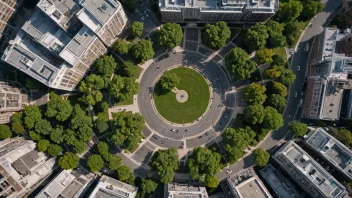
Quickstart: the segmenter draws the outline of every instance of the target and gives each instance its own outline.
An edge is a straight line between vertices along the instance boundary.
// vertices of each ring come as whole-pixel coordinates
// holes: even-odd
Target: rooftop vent
[[[104,3],[100,5],[100,9],[102,10],[106,10],[107,9],[107,5]]]

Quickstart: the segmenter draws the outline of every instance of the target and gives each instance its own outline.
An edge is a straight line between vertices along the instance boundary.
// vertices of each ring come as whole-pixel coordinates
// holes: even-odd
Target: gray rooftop
[[[39,158],[38,151],[34,150],[33,150],[28,153],[22,156],[12,163],[12,166],[23,176],[29,175],[31,173],[31,169],[37,165],[38,164],[36,160]]]
[[[318,128],[310,134],[309,138],[306,141],[307,144],[327,160],[331,163],[348,177],[352,180],[352,151],[339,141],[329,134],[324,130],[322,128]]]
[[[168,183],[167,186],[168,194],[169,196],[167,197],[180,198],[207,198],[208,196],[205,187],[197,185],[190,184],[174,183]]]
[[[84,1],[80,4],[102,24],[105,24],[108,20],[113,14],[116,10],[119,4],[116,0],[81,0]]]
[[[338,120],[340,116],[340,111],[342,102],[343,88],[342,90],[340,86],[339,88],[339,81],[334,79],[329,79],[329,80],[326,85],[322,108],[322,119]]]

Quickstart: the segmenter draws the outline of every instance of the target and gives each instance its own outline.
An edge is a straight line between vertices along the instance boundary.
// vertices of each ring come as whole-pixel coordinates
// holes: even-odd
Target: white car
[[[228,169],[225,171],[229,174],[232,173],[232,170]]]
[[[297,66],[297,70],[300,71],[300,66]]]
[[[294,97],[297,97],[297,92],[295,92],[294,95]]]
[[[307,43],[304,50],[307,52],[309,49],[309,45]]]
[[[289,54],[292,55],[294,54],[294,51],[290,51]]]

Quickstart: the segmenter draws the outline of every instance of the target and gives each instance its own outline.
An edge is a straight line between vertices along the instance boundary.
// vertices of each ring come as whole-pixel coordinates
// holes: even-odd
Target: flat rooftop
[[[232,11],[241,11],[245,8],[250,9],[255,9],[259,11],[273,10],[277,4],[277,0],[162,0],[160,5],[163,7],[190,7],[205,8],[204,11],[208,10],[216,10],[218,9]]]
[[[242,183],[238,186],[236,186],[236,188],[238,192],[241,196],[243,198],[270,198],[271,196],[267,190],[261,182],[258,177],[255,176]]]
[[[338,120],[340,116],[340,112],[342,101],[343,89],[339,87],[339,82],[334,80],[335,79],[329,79],[326,85],[325,92],[323,100],[324,102],[322,108],[322,119]]]
[[[174,183],[168,183],[167,186],[168,194],[168,198],[204,198],[208,197],[208,195],[205,187],[197,185],[190,184]]]
[[[309,138],[306,140],[306,144],[307,144],[327,160],[351,179],[352,179],[352,151],[343,144],[328,133],[323,129],[322,128],[318,128],[310,134]]]
[[[289,162],[308,179],[310,180],[313,185],[317,187],[326,197],[337,197],[345,191],[345,187],[340,183],[322,167],[310,156],[300,147],[292,141],[288,141],[276,154],[275,152],[275,157],[280,156],[284,156],[289,160],[286,162]]]
[[[95,17],[101,24],[105,24],[114,13],[119,5],[119,3],[115,0],[83,0],[83,2],[81,4],[85,9],[89,11],[89,13]]]
[[[338,32],[338,29],[334,28],[325,28],[324,37],[324,39],[322,48],[322,56],[323,58],[327,57],[331,57],[335,51],[336,44]]]

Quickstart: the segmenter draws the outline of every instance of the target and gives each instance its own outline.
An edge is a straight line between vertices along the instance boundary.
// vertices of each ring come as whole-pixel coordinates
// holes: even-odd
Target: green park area
[[[178,102],[176,98],[176,94],[172,91],[165,91],[159,81],[155,87],[154,97],[154,101],[156,108],[161,116],[171,122],[181,124],[185,123],[189,123],[197,119],[206,111],[210,98],[210,94],[209,87],[205,79],[201,74],[194,70],[188,68],[180,67],[171,70],[165,73],[173,73],[177,75],[180,79],[180,81],[176,88],[179,90],[183,90],[187,92],[188,96],[188,100],[182,103]]]

